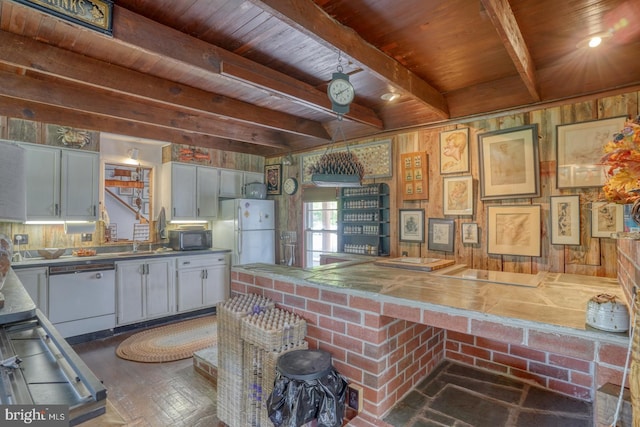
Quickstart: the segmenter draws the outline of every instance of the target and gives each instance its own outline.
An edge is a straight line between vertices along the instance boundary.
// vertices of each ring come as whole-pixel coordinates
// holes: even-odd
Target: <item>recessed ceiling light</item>
[[[600,46],[604,40],[611,37],[613,35],[609,32],[601,33],[592,35],[580,41],[576,46],[578,49],[587,48],[585,47],[594,48]]]
[[[386,101],[391,102],[399,98],[401,94],[390,92],[382,94],[381,97],[381,99]]]

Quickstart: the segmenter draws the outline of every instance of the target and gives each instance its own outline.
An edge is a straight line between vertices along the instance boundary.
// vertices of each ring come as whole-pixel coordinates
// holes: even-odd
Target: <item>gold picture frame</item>
[[[441,132],[439,136],[440,142],[440,174],[462,173],[469,172],[470,159],[469,150],[469,128],[464,128]]]
[[[540,257],[541,253],[541,205],[497,205],[487,207],[487,251],[490,254]]]
[[[540,197],[539,173],[538,132],[537,124],[484,133],[478,136],[480,159],[480,188],[482,200],[490,200],[514,198],[535,197]]]
[[[472,176],[457,176],[453,177],[443,177],[443,211],[444,215],[451,215],[472,216],[474,211],[473,200],[473,180]]]
[[[282,164],[274,164],[272,165],[265,165],[264,169],[265,171],[265,182],[267,186],[266,193],[268,195],[281,195],[282,172],[281,174]]]

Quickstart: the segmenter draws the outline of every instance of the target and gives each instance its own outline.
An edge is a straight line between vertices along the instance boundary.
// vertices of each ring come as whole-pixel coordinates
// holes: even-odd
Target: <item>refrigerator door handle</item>
[[[238,206],[237,220],[238,222],[238,243],[237,241],[238,247],[238,254],[242,253],[242,224],[242,219],[241,210],[242,210],[241,206]]]

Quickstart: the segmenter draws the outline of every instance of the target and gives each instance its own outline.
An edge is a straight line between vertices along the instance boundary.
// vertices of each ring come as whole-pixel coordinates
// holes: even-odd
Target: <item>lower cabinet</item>
[[[123,261],[116,262],[117,321],[117,325],[124,325],[161,317],[167,316],[175,313],[174,292],[174,271],[175,258],[162,258],[162,260],[154,259]]]
[[[38,309],[46,316],[48,316],[48,267],[31,267],[33,268],[14,269],[15,272]]]
[[[177,280],[176,284],[177,306],[177,312],[183,312],[190,311],[214,306],[219,302],[226,300],[229,295],[229,260],[225,254],[177,257]]]

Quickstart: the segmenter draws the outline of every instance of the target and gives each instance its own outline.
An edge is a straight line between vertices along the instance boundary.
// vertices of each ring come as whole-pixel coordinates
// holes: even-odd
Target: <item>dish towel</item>
[[[160,211],[156,220],[156,228],[157,236],[161,239],[166,239],[166,221],[165,208],[161,207]]]

